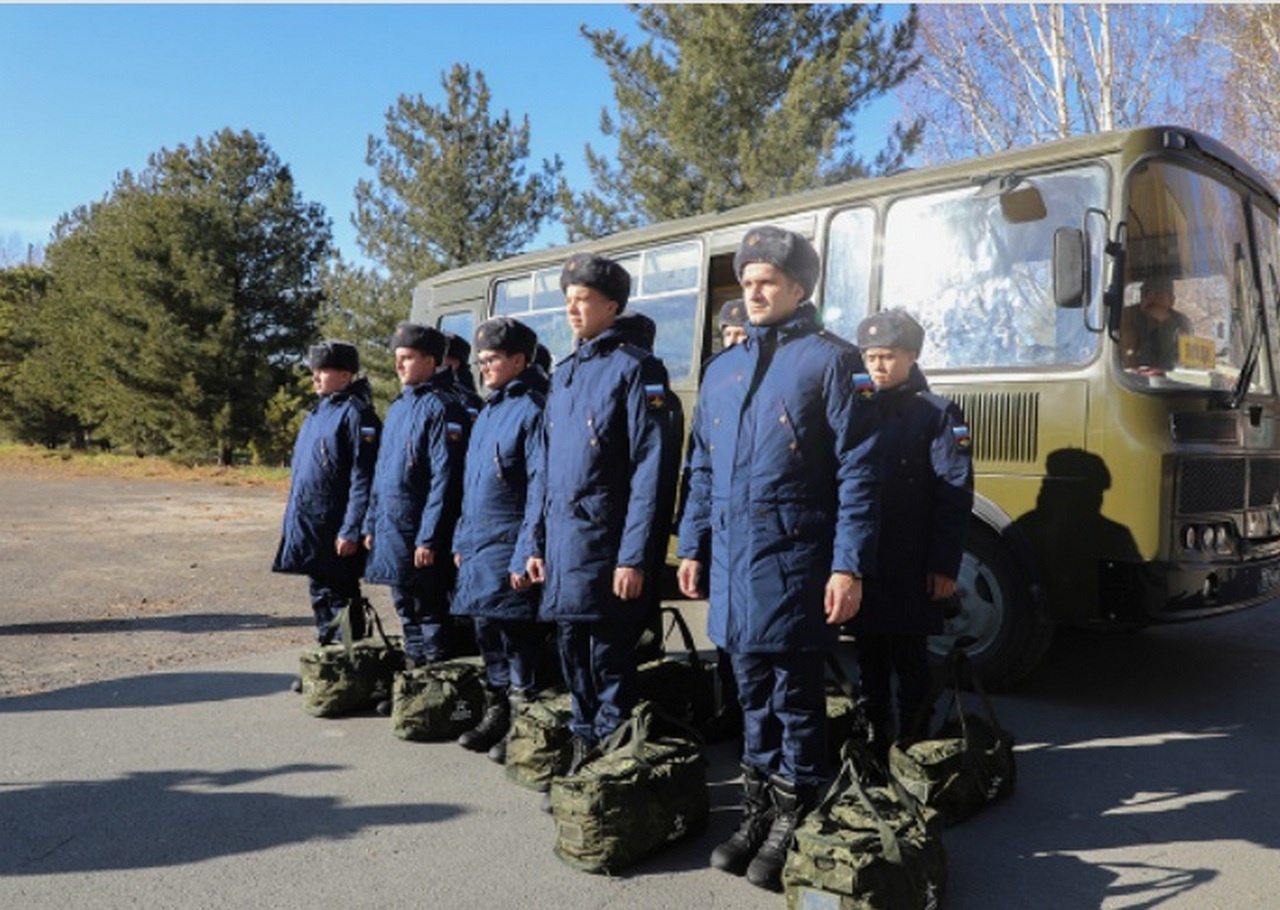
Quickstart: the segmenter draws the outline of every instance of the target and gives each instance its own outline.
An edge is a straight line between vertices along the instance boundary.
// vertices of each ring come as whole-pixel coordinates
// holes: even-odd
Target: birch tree
[[[1189,112],[1198,120],[1275,180],[1280,179],[1280,99],[1274,85],[1276,73],[1280,71],[1280,6],[1267,4],[1219,4],[1205,8],[1195,30],[1202,58],[1215,61],[1219,65],[1203,67],[1207,77],[1196,81],[1190,94]]]
[[[972,156],[1072,135],[1125,128],[1166,116],[1173,111],[1172,98],[1182,80],[1188,28],[1194,17],[1175,5],[1104,4],[993,4],[929,5],[920,7],[919,48],[924,58],[922,67],[897,93],[907,115],[923,117],[927,124],[922,142],[922,155],[932,161]]]

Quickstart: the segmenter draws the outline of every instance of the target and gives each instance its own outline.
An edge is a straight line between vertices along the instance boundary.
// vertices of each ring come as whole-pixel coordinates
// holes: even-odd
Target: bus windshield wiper
[[[1234,410],[1240,407],[1251,385],[1253,373],[1256,369],[1260,347],[1264,318],[1262,294],[1258,294],[1254,314],[1254,324],[1251,330],[1246,356],[1228,401],[1227,408]],[[1273,286],[1276,287],[1276,277],[1273,268],[1269,264]]]

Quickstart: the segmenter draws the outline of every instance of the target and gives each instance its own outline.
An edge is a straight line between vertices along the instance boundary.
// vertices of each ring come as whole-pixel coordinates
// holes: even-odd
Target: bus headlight
[[[1215,547],[1215,528],[1210,525],[1204,525],[1200,531],[1200,549],[1206,552],[1212,551]]]
[[[1219,525],[1214,528],[1214,547],[1217,551],[1221,552],[1229,548],[1229,535],[1227,529],[1224,525]]]

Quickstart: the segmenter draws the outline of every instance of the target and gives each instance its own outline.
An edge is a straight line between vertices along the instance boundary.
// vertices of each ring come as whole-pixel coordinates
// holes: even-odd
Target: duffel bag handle
[[[845,793],[851,791],[876,824],[885,861],[901,867],[904,863],[898,834],[886,821],[865,790],[855,756],[850,755],[845,757],[835,780],[816,811],[825,816],[829,815],[836,801]],[[899,801],[923,827],[924,821],[917,804],[891,776],[889,785]]]
[[[654,728],[657,721],[680,730],[694,743],[701,743],[701,736],[694,728],[663,710],[657,705],[648,701],[642,701],[635,708],[630,719],[616,729],[599,744],[601,753],[624,753],[641,765],[648,765],[649,761],[644,754],[644,747],[657,738],[654,734]]]
[[[696,668],[700,667],[701,659],[698,652],[689,626],[678,608],[664,606],[659,609],[662,614],[671,618],[671,625],[664,634],[664,643],[673,628],[678,632],[684,646],[687,661]]]
[[[994,727],[1000,729],[993,705],[964,648],[972,641],[960,637],[953,645],[940,666],[928,695],[918,708],[911,726],[913,736],[927,738],[932,734],[926,727],[929,713],[943,692],[950,689],[950,696],[945,710],[937,722],[940,730],[953,710],[957,713],[963,739],[969,741],[968,729],[962,699],[961,673],[967,668],[974,691],[978,694],[988,718]]]
[[[345,653],[349,661],[353,658],[354,630],[351,614],[352,609],[358,609],[362,612],[366,631],[372,626],[386,648],[391,649],[392,645],[384,630],[378,614],[367,598],[353,598],[328,627],[329,631],[336,626],[341,632]]]

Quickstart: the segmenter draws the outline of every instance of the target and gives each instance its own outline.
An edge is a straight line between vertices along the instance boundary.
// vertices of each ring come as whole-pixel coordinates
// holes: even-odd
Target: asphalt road
[[[704,867],[706,853],[733,825],[733,757],[724,745],[711,751],[714,817],[708,832],[612,879],[573,871],[552,856],[553,824],[537,807],[537,796],[505,781],[495,765],[452,744],[408,744],[392,738],[385,719],[373,716],[327,721],[306,717],[287,688],[296,654],[283,652],[0,700],[0,907],[274,907],[466,906],[543,908],[780,907],[783,900]],[[1075,637],[1058,648],[1037,681],[1016,695],[996,698],[1000,720],[1020,737],[1018,790],[1011,799],[947,832],[950,879],[945,906],[952,908],[1274,908],[1280,822],[1275,701],[1280,688],[1280,622],[1274,605],[1227,619],[1100,641]]]
[[[0,697],[0,908],[253,907],[275,908],[474,907],[555,910],[688,907],[781,908],[784,900],[705,867],[707,853],[735,824],[734,756],[726,745],[710,750],[713,819],[708,831],[612,878],[574,871],[552,856],[553,826],[533,794],[505,781],[497,766],[452,744],[409,744],[395,739],[380,716],[321,721],[306,715],[288,690],[298,651],[291,647],[78,683],[36,694]],[[1013,798],[946,832],[950,881],[943,906],[971,910],[1011,908],[1275,908],[1280,830],[1280,790],[1274,770],[1280,749],[1280,603],[1230,617],[1116,637],[1064,636],[1040,672],[1016,693],[995,698],[1001,722],[1018,736],[1018,786]],[[218,615],[218,594],[207,592],[200,611]]]

